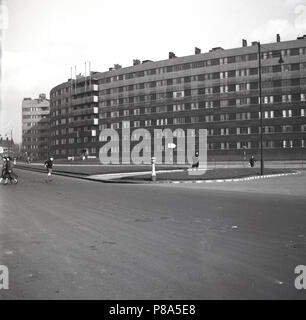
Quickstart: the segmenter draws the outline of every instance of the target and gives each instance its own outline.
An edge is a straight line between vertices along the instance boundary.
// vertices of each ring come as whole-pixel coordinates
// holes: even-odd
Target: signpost
[[[152,170],[152,181],[154,181],[155,183],[156,179],[156,170],[155,166],[156,162],[156,158],[154,157],[151,158]]]

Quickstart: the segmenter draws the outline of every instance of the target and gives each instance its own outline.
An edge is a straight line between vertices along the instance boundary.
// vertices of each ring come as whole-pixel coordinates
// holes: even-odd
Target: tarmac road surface
[[[297,290],[293,284],[297,275],[293,272],[297,265],[306,265],[306,175],[242,182],[183,185],[137,185],[105,184],[58,176],[54,176],[51,183],[46,182],[46,174],[17,170],[19,185],[0,186],[0,264],[9,267],[9,290],[0,290],[0,299],[306,299],[306,290]]]

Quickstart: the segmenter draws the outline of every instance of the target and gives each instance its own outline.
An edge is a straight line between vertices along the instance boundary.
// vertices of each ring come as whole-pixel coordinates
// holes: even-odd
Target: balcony
[[[86,104],[91,103],[97,103],[98,101],[98,96],[88,96],[90,97],[86,97],[74,99],[72,100],[72,104],[73,106],[78,105]]]
[[[85,86],[83,87],[76,88],[75,90],[74,86],[72,90],[72,95],[76,95],[84,93],[93,92],[98,92],[99,88],[98,89],[98,84],[94,84],[86,86],[86,88],[85,90]]]
[[[76,126],[83,126],[98,125],[99,120],[97,119],[99,118],[94,118],[92,119],[86,119],[80,120],[76,120],[70,123],[69,126],[73,127]]]
[[[98,114],[99,110],[98,112],[98,107],[93,107],[84,109],[77,110],[73,110],[72,112],[72,116],[81,116],[85,115]]]

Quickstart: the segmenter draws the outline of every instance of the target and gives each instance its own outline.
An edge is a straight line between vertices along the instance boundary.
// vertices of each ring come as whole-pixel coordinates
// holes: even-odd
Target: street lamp
[[[262,81],[261,58],[261,46],[260,42],[257,42],[258,50],[258,59],[259,79],[259,99],[260,119],[260,175],[263,175],[264,173],[264,165],[263,146],[263,121],[262,102]],[[280,51],[280,55],[278,63],[280,64],[284,63],[281,52]]]

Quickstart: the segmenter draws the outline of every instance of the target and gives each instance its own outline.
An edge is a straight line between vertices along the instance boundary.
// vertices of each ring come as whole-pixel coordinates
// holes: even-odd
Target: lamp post
[[[258,50],[258,59],[259,79],[259,106],[260,112],[259,110],[260,116],[260,175],[264,175],[264,164],[263,145],[263,120],[262,101],[262,79],[261,60],[261,46],[260,42],[257,42]],[[280,51],[280,55],[278,63],[280,64],[284,63],[281,52]]]
[[[263,175],[264,173],[264,167],[263,148],[263,121],[262,102],[262,88],[261,69],[261,47],[260,42],[257,42],[258,48],[258,59],[259,79],[259,106],[260,112],[259,110],[260,116],[260,174]]]

